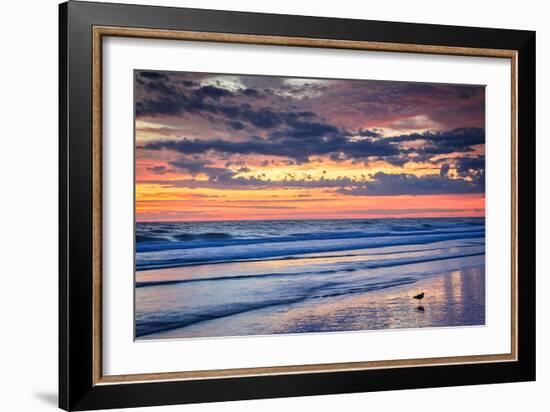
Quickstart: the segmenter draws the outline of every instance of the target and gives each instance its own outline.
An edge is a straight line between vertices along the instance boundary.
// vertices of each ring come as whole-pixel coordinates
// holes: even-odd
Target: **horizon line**
[[[272,221],[310,221],[333,220],[370,220],[393,219],[459,219],[470,218],[485,219],[485,214],[482,216],[433,216],[411,217],[375,217],[353,218],[298,218],[290,219],[286,218],[276,219],[222,219],[200,220],[135,220],[135,223],[196,223],[219,222],[242,222],[249,221],[253,222]]]

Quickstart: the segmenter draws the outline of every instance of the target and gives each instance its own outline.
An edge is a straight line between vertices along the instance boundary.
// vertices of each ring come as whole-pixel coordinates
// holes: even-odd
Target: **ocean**
[[[389,219],[156,222],[136,223],[135,330],[136,339],[186,338],[328,332],[400,328],[484,325],[485,318],[485,219],[469,218],[413,218]],[[426,293],[421,303],[411,297],[420,290]]]

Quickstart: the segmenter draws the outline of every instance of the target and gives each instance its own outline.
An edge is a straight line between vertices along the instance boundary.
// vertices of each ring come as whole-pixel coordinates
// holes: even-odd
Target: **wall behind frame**
[[[1,6],[2,64],[0,68],[2,83],[0,106],[2,114],[2,146],[0,152],[1,197],[0,208],[2,293],[0,303],[2,318],[1,385],[5,389],[0,400],[0,408],[11,411],[43,411],[56,409],[57,398],[57,87],[57,0],[29,0],[25,2],[6,2]],[[423,412],[440,411],[442,407],[449,412],[490,408],[502,412],[522,410],[527,404],[532,411],[543,410],[548,401],[544,390],[550,386],[550,355],[543,349],[550,345],[550,300],[542,298],[550,291],[550,262],[542,260],[549,245],[546,234],[550,229],[550,219],[544,211],[550,200],[550,193],[543,180],[548,176],[546,154],[550,152],[550,129],[543,115],[550,111],[545,95],[550,92],[550,81],[543,73],[549,73],[550,30],[543,2],[533,0],[515,1],[503,0],[498,3],[473,0],[447,3],[431,0],[375,2],[305,0],[300,2],[289,0],[262,2],[251,0],[163,0],[117,0],[128,3],[310,15],[410,22],[526,29],[537,31],[537,115],[538,155],[537,278],[538,382],[528,383],[433,389],[239,402],[140,409],[152,412],[157,410],[195,412],[306,410],[328,411],[403,410],[420,405]]]

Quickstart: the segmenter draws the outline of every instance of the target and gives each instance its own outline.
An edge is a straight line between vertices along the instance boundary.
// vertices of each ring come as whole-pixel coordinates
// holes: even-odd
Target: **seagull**
[[[418,311],[422,312],[424,311],[424,307],[423,307],[421,302],[424,297],[424,292],[421,293],[414,296],[413,297],[414,299],[418,299],[419,303],[419,306],[417,308]]]

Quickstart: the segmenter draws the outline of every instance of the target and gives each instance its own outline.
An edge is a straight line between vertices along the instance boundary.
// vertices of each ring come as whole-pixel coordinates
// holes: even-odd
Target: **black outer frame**
[[[83,410],[312,395],[526,381],[535,380],[535,32],[527,31],[296,16],[70,1],[59,6],[59,324],[59,407],[68,410]],[[397,368],[342,372],[313,373],[178,381],[93,385],[92,340],[92,25],[234,33],[281,36],[514,50],[518,52],[517,105],[518,133],[518,362],[506,362]]]

